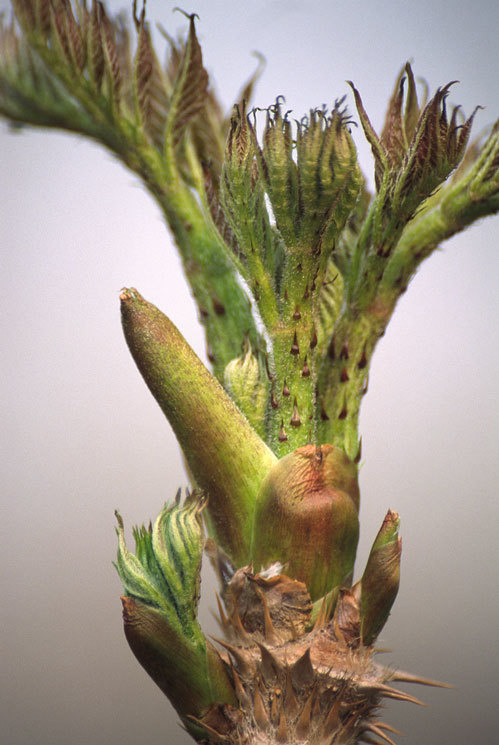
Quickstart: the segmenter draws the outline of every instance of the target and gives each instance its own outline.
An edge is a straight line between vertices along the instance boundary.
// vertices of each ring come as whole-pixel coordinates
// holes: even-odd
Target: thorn
[[[317,346],[318,340],[316,331],[314,330],[312,338],[310,342],[310,349],[314,349]]]
[[[379,728],[384,729],[398,735],[403,736],[403,733],[400,731],[391,726],[386,723],[378,721],[376,724]]]
[[[308,300],[308,299],[310,296],[310,294],[308,285],[307,283],[303,297],[303,300]]]
[[[364,346],[361,357],[358,362],[357,364],[357,368],[359,369],[363,369],[366,367],[367,363],[367,358],[365,344]]]
[[[299,349],[296,331],[294,333],[294,337],[292,346],[290,350],[291,355],[298,355],[299,353]]]
[[[285,707],[288,717],[292,720],[294,720],[298,713],[298,703],[292,686],[290,669],[287,665],[286,670],[286,679],[285,700],[284,698]]]
[[[370,724],[366,726],[365,730],[373,733],[379,737],[390,745],[395,745],[397,744],[377,726],[374,724]]]
[[[270,725],[270,721],[264,705],[262,697],[259,691],[258,686],[255,686],[254,690],[253,699],[253,713],[255,722],[260,729],[264,731],[268,730]]]
[[[286,718],[282,709],[281,710],[280,714],[279,725],[276,734],[276,738],[277,742],[282,743],[287,743],[289,739],[288,728]]]
[[[272,386],[271,395],[271,405],[274,409],[279,407],[279,404],[275,397],[275,395],[273,387]]]
[[[274,643],[278,642],[278,640],[272,621],[269,611],[268,606],[265,595],[258,587],[257,591],[260,598],[263,606],[264,618],[264,628],[265,640],[270,643]]]
[[[298,305],[296,305],[295,310],[293,314],[293,319],[297,321],[301,319],[301,313]]]
[[[307,358],[305,355],[305,358],[302,370],[302,377],[309,377],[311,373],[310,374],[310,369],[307,363]]]
[[[267,679],[273,683],[282,671],[282,667],[279,661],[264,644],[257,643],[261,654],[261,667],[262,673],[265,683],[267,683]]]
[[[454,686],[449,684],[424,678],[404,671],[396,670],[394,674],[391,676],[391,680],[402,682],[414,683],[428,686],[445,688],[453,690]]]
[[[350,379],[347,371],[346,368],[342,368],[341,374],[340,377],[340,382],[344,383],[349,381]]]
[[[284,383],[282,393],[283,396],[288,397],[290,396],[290,393],[289,388],[288,388],[286,379],[285,378]]]
[[[348,411],[347,410],[346,404],[344,402],[343,407],[338,416],[339,421],[340,420],[344,420],[347,416]]]
[[[310,646],[305,652],[294,664],[291,669],[291,674],[292,680],[296,688],[300,690],[303,688],[311,686],[315,679],[315,675],[310,656]]]
[[[417,705],[426,706],[426,704],[415,697],[411,696],[411,695],[389,686],[384,684],[379,683],[373,686],[364,686],[373,688],[379,692],[381,696],[392,698],[398,700],[405,701],[417,704]]]
[[[333,335],[328,348],[328,353],[329,357],[332,361],[336,359],[335,344],[335,340]]]
[[[345,342],[341,350],[340,355],[340,359],[347,360],[349,359],[348,343],[346,342]]]
[[[254,674],[254,666],[249,664],[247,657],[243,654],[239,648],[223,640],[212,636],[211,638],[229,652],[236,664],[240,674],[245,678],[252,678]]]
[[[311,719],[313,700],[315,696],[315,686],[303,707],[303,709],[295,726],[297,735],[299,739],[306,739],[309,732]]]
[[[251,645],[251,636],[247,632],[243,625],[242,620],[240,616],[238,606],[236,601],[234,604],[234,610],[231,615],[229,620],[232,625],[233,629],[239,637],[242,642],[247,645]]]
[[[243,686],[238,674],[234,666],[233,665],[231,670],[234,681],[234,687],[236,696],[239,703],[243,708],[249,708],[250,704],[250,698]]]
[[[297,427],[301,426],[301,422],[298,410],[296,396],[294,399],[294,403],[292,416],[290,420],[290,425],[294,427]]]
[[[220,316],[225,314],[226,310],[224,305],[215,297],[212,297],[212,303],[215,314]]]
[[[338,691],[332,707],[331,708],[322,726],[321,731],[322,739],[330,738],[331,736],[337,728],[340,721],[339,716],[339,712],[342,699],[342,695],[345,687],[344,684]]]
[[[326,411],[322,402],[321,403],[321,410],[320,415],[321,421],[329,421],[329,417],[326,412]]]
[[[288,438],[284,428],[283,421],[282,419],[281,422],[281,427],[279,432],[278,437],[279,442],[284,442],[288,440]]]
[[[357,464],[360,462],[362,453],[362,437],[360,437],[359,440],[358,450],[356,455],[354,459],[354,463]]]

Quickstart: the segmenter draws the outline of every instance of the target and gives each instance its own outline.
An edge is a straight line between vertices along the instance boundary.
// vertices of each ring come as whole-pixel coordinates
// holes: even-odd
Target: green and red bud
[[[400,574],[401,540],[398,533],[400,521],[397,513],[389,510],[372,547],[360,584],[360,602],[361,636],[363,644],[367,646],[373,644],[386,622],[399,589]]]
[[[361,123],[374,156],[376,188],[385,194],[385,209],[407,219],[413,214],[419,204],[431,194],[447,177],[460,161],[465,150],[476,109],[468,119],[458,126],[458,107],[454,107],[449,121],[446,110],[446,100],[452,83],[438,89],[432,99],[424,107],[419,107],[412,68],[407,64],[398,79],[388,109],[382,134],[378,137],[369,120],[358,91],[351,82]],[[403,93],[406,73],[408,81],[407,96]]]
[[[205,367],[170,320],[153,305],[144,300],[136,290],[124,290],[121,295],[123,330],[132,355],[145,381],[173,428],[197,485],[210,497],[207,509],[210,525],[219,544],[238,565],[248,564],[249,556],[254,501],[263,478],[276,461],[275,457],[217,381]]]
[[[124,629],[128,643],[139,662],[169,699],[182,717],[189,715],[197,716],[215,701],[232,701],[234,696],[224,663],[205,638],[197,620],[201,563],[204,540],[199,515],[204,503],[193,496],[182,508],[178,503],[163,509],[153,527],[135,529],[136,554],[129,553],[126,545],[122,518],[117,514],[119,543],[117,567],[126,594],[122,597]]]
[[[356,467],[339,448],[328,445],[317,446],[307,445],[296,450],[278,461],[264,480],[257,499],[252,555],[256,570],[277,561],[284,563],[286,574],[305,583],[312,599],[321,597],[334,587],[349,582],[354,563],[359,531],[358,509],[359,505],[359,493]]]

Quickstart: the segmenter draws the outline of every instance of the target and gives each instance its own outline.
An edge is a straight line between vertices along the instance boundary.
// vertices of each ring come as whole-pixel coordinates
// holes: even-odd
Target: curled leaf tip
[[[120,531],[123,531],[124,529],[124,524],[123,519],[121,516],[121,515],[117,509],[114,512],[118,525]]]

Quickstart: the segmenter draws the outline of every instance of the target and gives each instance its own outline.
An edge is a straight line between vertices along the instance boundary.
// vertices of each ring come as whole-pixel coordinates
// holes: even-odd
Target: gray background
[[[114,509],[119,507],[128,525],[149,520],[186,480],[172,433],[129,358],[120,330],[117,295],[122,285],[134,285],[177,323],[202,358],[205,346],[189,293],[156,205],[131,174],[98,146],[67,135],[28,131],[15,135],[0,127],[1,175],[3,397],[3,489],[0,545],[3,590],[1,605],[2,651],[1,740],[8,745],[164,745],[189,742],[168,703],[131,656],[121,632],[119,581],[110,563],[115,554]],[[496,731],[498,593],[496,580],[497,386],[497,220],[489,219],[448,243],[426,263],[406,294],[378,350],[363,411],[362,534],[358,566],[361,571],[370,545],[388,506],[401,512],[404,547],[401,591],[381,641],[393,651],[384,659],[406,669],[456,684],[456,691],[416,691],[430,705],[426,710],[399,702],[384,717],[406,733],[405,745],[490,745]],[[374,125],[378,127],[397,72],[408,58],[434,88],[459,78],[450,98],[470,112],[476,103],[488,107],[476,117],[475,133],[497,116],[498,69],[495,45],[499,18],[496,2],[460,3],[446,1],[328,2],[192,0],[185,9],[200,12],[199,30],[207,67],[216,77],[218,91],[227,108],[255,64],[249,53],[258,48],[269,61],[254,102],[263,107],[281,93],[298,116],[347,92],[346,79],[355,80]],[[173,31],[186,26],[169,1],[149,0],[148,15]],[[205,575],[201,614],[204,627],[213,634],[211,578]],[[365,173],[373,173],[369,150],[358,130],[355,135]],[[113,10],[127,3],[112,1]]]

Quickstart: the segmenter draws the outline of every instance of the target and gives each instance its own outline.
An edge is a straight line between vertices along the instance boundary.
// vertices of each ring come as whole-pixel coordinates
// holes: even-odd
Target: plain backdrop
[[[2,395],[1,604],[1,741],[7,745],[182,745],[191,741],[178,725],[174,711],[129,652],[121,630],[120,583],[111,563],[116,549],[113,509],[119,507],[127,525],[149,521],[186,479],[172,431],[136,371],[121,334],[117,295],[122,285],[135,286],[171,317],[204,360],[204,342],[192,301],[158,208],[136,179],[99,146],[68,135],[38,131],[11,132],[1,125]],[[498,220],[491,218],[445,244],[422,268],[401,302],[376,354],[361,420],[363,444],[361,531],[358,573],[388,506],[401,513],[404,550],[400,593],[380,642],[391,650],[383,659],[402,668],[455,684],[456,690],[412,690],[429,704],[428,709],[396,702],[383,717],[405,732],[404,745],[491,745],[497,733],[497,522]],[[494,0],[471,3],[442,0],[263,1],[191,0],[186,11],[197,11],[205,61],[227,110],[256,64],[250,52],[257,49],[267,57],[267,68],[256,92],[255,105],[266,106],[280,93],[297,116],[347,93],[346,78],[355,81],[374,125],[379,128],[396,75],[408,58],[433,89],[458,78],[450,99],[469,113],[477,103],[487,107],[476,116],[475,134],[498,116],[497,5]],[[148,0],[148,16],[174,33],[187,25],[171,1]],[[201,616],[205,629],[214,634],[212,578],[204,573]],[[373,181],[369,149],[358,130],[354,132],[364,170]],[[112,0],[112,10],[128,5],[125,0]]]

